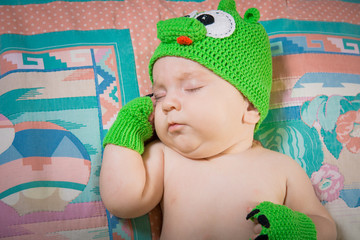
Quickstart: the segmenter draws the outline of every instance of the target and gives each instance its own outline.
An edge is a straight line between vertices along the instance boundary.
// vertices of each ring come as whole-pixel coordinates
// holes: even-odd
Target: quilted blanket
[[[103,205],[99,192],[99,177],[102,155],[102,139],[114,121],[120,108],[133,98],[151,93],[151,84],[148,73],[148,63],[151,55],[159,42],[156,37],[156,23],[160,20],[185,15],[197,9],[216,9],[219,0],[120,0],[116,1],[66,0],[0,0],[0,239],[158,239],[161,226],[161,213],[158,207],[147,215],[134,219],[120,219],[110,214]],[[360,234],[360,8],[359,0],[274,1],[238,0],[237,10],[242,14],[250,7],[259,8],[261,15],[260,22],[265,28],[270,38],[273,61],[273,88],[271,94],[270,113],[255,136],[267,148],[289,155],[304,168],[312,182],[318,198],[329,211],[337,223],[338,239],[357,239]]]

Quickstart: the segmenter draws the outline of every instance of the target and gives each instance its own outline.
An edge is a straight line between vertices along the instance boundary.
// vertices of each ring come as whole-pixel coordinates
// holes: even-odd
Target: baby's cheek
[[[159,113],[157,109],[155,109],[154,114],[154,124],[155,130],[157,133],[158,134],[165,131],[166,130],[165,128],[166,122],[163,115],[160,113]]]

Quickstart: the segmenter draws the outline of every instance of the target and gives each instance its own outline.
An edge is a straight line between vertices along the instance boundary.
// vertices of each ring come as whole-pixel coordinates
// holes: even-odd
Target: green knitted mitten
[[[134,99],[121,108],[119,112],[116,120],[108,132],[103,141],[104,148],[108,144],[112,144],[129,148],[141,154],[144,152],[144,142],[150,138],[153,134],[153,127],[149,121],[149,117],[153,111],[153,103],[150,97],[141,97]]]
[[[262,230],[260,234],[256,239],[261,240],[267,239],[274,240],[292,239],[293,240],[316,240],[316,231],[315,226],[312,220],[306,215],[300,212],[294,211],[289,208],[285,206],[276,204],[269,202],[262,202],[255,208],[250,212],[246,218],[252,220],[257,219],[262,226]]]

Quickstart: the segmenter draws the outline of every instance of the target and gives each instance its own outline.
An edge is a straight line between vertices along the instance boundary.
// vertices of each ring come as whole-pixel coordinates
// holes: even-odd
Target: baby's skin
[[[163,222],[160,239],[255,239],[265,227],[267,220],[260,225],[257,219],[248,215],[259,204],[265,201],[284,206],[307,215],[315,225],[318,239],[336,239],[336,230],[334,222],[329,214],[316,197],[310,181],[303,169],[292,159],[285,155],[264,148],[253,140],[254,129],[259,117],[258,113],[236,88],[206,68],[193,61],[176,57],[163,57],[155,63],[153,73],[154,110],[149,119],[153,124],[159,139],[146,145],[142,155],[130,148],[109,144],[105,147],[100,178],[100,188],[103,201],[110,212],[119,217],[126,218],[133,218],[147,213],[160,203],[163,215]],[[286,215],[282,221],[287,222]],[[275,223],[269,219],[271,226]]]

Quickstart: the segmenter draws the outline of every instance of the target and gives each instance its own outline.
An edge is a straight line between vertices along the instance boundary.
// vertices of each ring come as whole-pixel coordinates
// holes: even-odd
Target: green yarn
[[[294,211],[284,205],[280,205],[269,202],[261,202],[254,210],[258,213],[251,217],[250,220],[258,219],[259,223],[262,215],[264,215],[267,219],[270,226],[263,226],[260,235],[267,235],[269,240],[281,240],[285,239],[300,240],[317,240],[316,234],[317,236],[315,225],[311,219],[306,215],[300,212]]]
[[[149,68],[150,78],[153,82],[152,75],[153,64],[160,58],[167,56],[174,56],[181,57],[192,60],[199,63],[209,69],[222,78],[229,82],[241,92],[258,110],[260,114],[260,119],[256,127],[257,129],[268,113],[270,94],[272,82],[272,60],[269,40],[265,30],[262,25],[257,22],[260,17],[260,13],[256,8],[247,9],[243,19],[236,10],[236,3],[232,0],[221,0],[217,11],[201,12],[193,16],[176,18],[158,22],[157,27],[158,37],[161,41],[150,60]],[[233,26],[235,30],[231,34],[221,37],[216,31],[220,32],[224,29],[221,25],[215,28],[215,33],[210,32],[209,27],[215,26],[216,22],[204,25],[198,15],[209,13],[214,15],[215,21],[217,16],[224,12],[228,14],[232,17],[234,22],[229,21],[229,26]],[[179,37],[191,39],[189,41],[179,41]],[[224,17],[223,19],[229,19],[229,17]]]
[[[141,97],[134,99],[121,108],[118,114],[117,118],[105,137],[103,143],[104,149],[107,144],[112,144],[129,148],[141,154],[144,152],[144,142],[150,138],[153,134],[153,127],[149,121],[149,117],[153,110],[153,103],[150,97]]]
[[[202,23],[201,22],[194,19],[186,18],[183,17],[181,18],[168,19],[167,21],[160,21],[157,25],[159,29],[165,29],[165,31],[159,31],[158,34],[158,38],[162,40],[162,42],[166,43],[170,43],[174,40],[174,36],[186,36],[190,37],[193,41],[198,41],[202,39],[206,36],[206,29]]]

